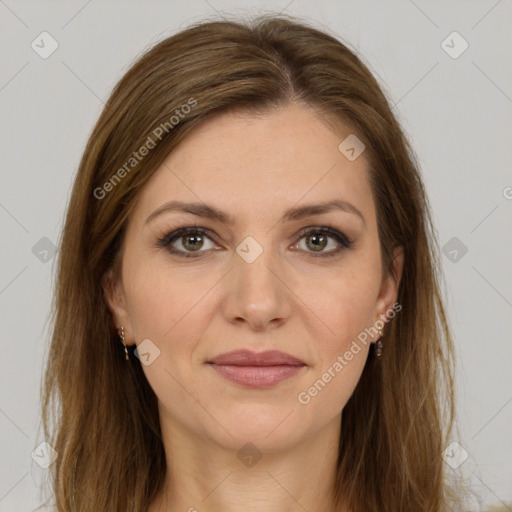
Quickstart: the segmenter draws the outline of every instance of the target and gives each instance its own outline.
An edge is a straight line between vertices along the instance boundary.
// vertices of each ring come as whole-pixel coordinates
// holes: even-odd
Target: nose
[[[292,293],[283,270],[283,266],[279,264],[278,257],[270,250],[264,250],[252,263],[237,254],[234,255],[233,262],[234,267],[229,274],[225,284],[225,296],[222,307],[225,318],[232,324],[245,324],[255,331],[263,331],[276,328],[283,324],[288,318],[292,309]]]

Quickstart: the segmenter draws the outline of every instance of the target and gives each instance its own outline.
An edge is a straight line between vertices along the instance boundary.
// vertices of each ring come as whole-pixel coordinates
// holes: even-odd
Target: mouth
[[[255,353],[248,350],[239,350],[215,357],[207,362],[215,371],[228,380],[246,387],[259,388],[273,386],[296,375],[303,368],[307,366],[303,361],[291,355],[278,351],[267,351],[259,353]]]

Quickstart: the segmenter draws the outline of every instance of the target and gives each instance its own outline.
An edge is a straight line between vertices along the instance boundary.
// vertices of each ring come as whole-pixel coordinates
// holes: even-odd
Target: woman
[[[46,374],[43,408],[45,434],[59,455],[51,469],[58,511],[234,511],[453,511],[456,498],[448,482],[442,457],[453,423],[453,347],[440,296],[436,241],[424,189],[414,155],[375,78],[353,51],[332,36],[286,17],[263,17],[248,24],[224,21],[199,23],[157,44],[137,61],[116,86],[91,135],[78,170],[62,236],[54,310],[54,328]]]

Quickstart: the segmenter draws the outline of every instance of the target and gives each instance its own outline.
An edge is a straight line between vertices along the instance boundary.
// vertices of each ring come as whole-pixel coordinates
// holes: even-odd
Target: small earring
[[[379,329],[379,333],[380,339],[376,341],[376,346],[375,353],[376,357],[380,359],[382,355],[382,345],[383,347],[382,340],[382,331],[383,330]]]
[[[122,325],[121,329],[120,338],[124,346],[125,355],[125,359],[128,361],[129,360],[129,356],[126,344],[125,343],[125,339],[124,328]]]

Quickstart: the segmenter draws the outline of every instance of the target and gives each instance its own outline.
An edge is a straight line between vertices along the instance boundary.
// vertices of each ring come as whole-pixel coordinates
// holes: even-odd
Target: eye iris
[[[324,249],[327,243],[327,236],[323,235],[314,234],[307,237],[307,241],[313,241],[313,246],[310,246],[308,242],[308,246],[309,247],[313,249],[313,250],[317,252],[320,250]]]
[[[195,251],[201,248],[203,243],[202,237],[197,235],[186,235],[183,237],[183,241],[182,243],[185,248],[190,250]],[[190,245],[189,241],[192,241]]]

